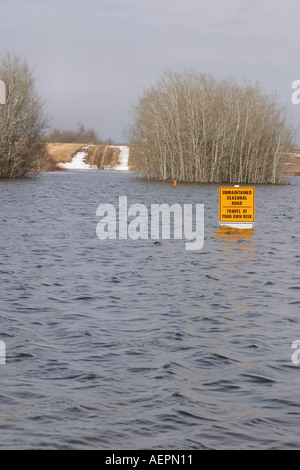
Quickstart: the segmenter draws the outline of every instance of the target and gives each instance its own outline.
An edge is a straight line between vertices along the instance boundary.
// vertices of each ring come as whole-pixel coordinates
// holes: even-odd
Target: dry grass
[[[80,151],[85,144],[61,143],[51,143],[47,144],[47,151],[51,158],[54,163],[70,163],[76,153]]]
[[[97,165],[98,169],[103,169],[106,165],[110,165],[111,169],[112,168],[117,165],[120,151],[118,148],[113,148],[108,145],[96,145],[88,148],[87,150],[88,156],[87,154],[86,162],[92,165]]]
[[[66,143],[48,143],[46,145],[48,156],[48,169],[57,169],[57,163],[67,163],[71,162],[74,156],[85,147],[86,147],[90,144]],[[90,145],[87,150],[86,164],[95,165],[101,170],[107,166],[114,168],[118,163],[120,149],[116,147],[112,147],[109,145]]]
[[[300,176],[300,148],[295,148],[292,153],[288,155],[285,167],[285,173],[288,175],[293,175]]]

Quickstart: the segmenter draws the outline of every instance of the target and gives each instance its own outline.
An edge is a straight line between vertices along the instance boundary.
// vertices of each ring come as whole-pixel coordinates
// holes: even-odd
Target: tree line
[[[49,117],[45,109],[42,101],[36,92],[34,78],[32,73],[26,61],[14,56],[7,54],[2,59],[0,65],[0,79],[5,83],[6,89],[6,104],[0,106],[0,177],[11,177],[22,176],[28,172],[33,172],[43,170],[47,157],[45,146],[41,141],[41,137],[48,125],[49,121]]]
[[[289,120],[287,110],[279,101],[276,95],[264,93],[259,84],[239,84],[232,78],[217,80],[211,76],[186,70],[181,72],[166,71],[153,86],[144,92],[133,109],[132,123],[126,131],[126,136],[130,146],[131,157],[135,168],[151,179],[165,180],[172,179],[189,182],[218,183],[279,183],[287,154],[295,147],[296,132]],[[50,120],[43,103],[36,91],[33,74],[25,60],[7,54],[0,59],[0,79],[6,83],[6,105],[0,105],[0,177],[21,176],[29,172],[47,169],[46,142],[84,143],[113,145],[111,139],[103,142],[96,132],[78,123],[78,130],[54,130],[46,135]]]
[[[58,128],[54,128],[51,132],[44,137],[43,140],[48,143],[72,143],[102,145],[113,145],[112,139],[102,140],[98,133],[93,129],[88,129],[82,124],[78,122],[76,130],[70,129],[66,129],[62,130]]]
[[[295,146],[296,132],[288,118],[287,110],[274,94],[270,95],[264,93],[258,83],[254,85],[247,83],[240,85],[232,78],[217,80],[209,75],[185,71],[181,73],[170,71],[166,71],[154,86],[145,91],[132,110],[133,117],[131,125],[127,128],[126,132],[134,157],[136,167],[150,179],[166,180],[171,179],[188,182],[217,183],[279,183],[287,153]]]
[[[56,128],[47,134],[50,125],[51,119],[46,110],[43,102],[37,92],[33,73],[26,61],[15,55],[6,54],[0,58],[0,78],[5,84],[6,97],[5,104],[0,105],[0,176],[5,178],[22,176],[30,172],[39,172],[48,169],[52,159],[47,152],[47,143],[73,143],[109,145],[113,143],[110,138],[104,142],[94,129],[86,129],[84,125],[79,123],[77,130],[61,130]]]

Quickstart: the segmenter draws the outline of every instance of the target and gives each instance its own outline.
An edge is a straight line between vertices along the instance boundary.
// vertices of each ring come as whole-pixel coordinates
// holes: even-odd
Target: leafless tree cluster
[[[0,79],[3,80],[6,86],[6,104],[0,106],[0,177],[12,177],[21,176],[29,172],[35,172],[41,170],[47,157],[45,147],[41,140],[43,133],[47,127],[49,119],[44,109],[44,105],[36,93],[33,75],[26,62],[20,60],[17,56],[12,57],[8,54],[1,58],[0,65]]]
[[[49,143],[68,143],[93,144],[97,145],[102,144],[102,140],[94,129],[86,129],[83,124],[79,123],[77,130],[61,130],[55,127],[50,134],[44,138]]]
[[[288,120],[287,113],[275,95],[265,95],[258,84],[253,85],[249,84],[239,85],[231,78],[218,81],[210,76],[187,71],[180,73],[169,71],[165,73],[154,86],[143,93],[133,111],[133,122],[126,132],[135,156],[136,168],[145,172],[148,178],[161,180],[174,179],[187,182],[278,183],[286,153],[293,147],[295,132]]]

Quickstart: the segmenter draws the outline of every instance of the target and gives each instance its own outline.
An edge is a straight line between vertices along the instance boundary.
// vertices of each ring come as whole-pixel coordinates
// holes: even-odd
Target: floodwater
[[[300,364],[292,360],[292,343],[300,338],[299,208],[300,180],[294,177],[290,185],[272,186],[256,186],[256,228],[244,231],[218,228],[218,185],[180,185],[175,188],[169,183],[143,181],[131,172],[97,171],[60,171],[20,179],[0,181],[0,220],[1,234],[0,257],[0,339],[5,345],[5,364],[0,364],[0,449],[300,449]],[[205,204],[205,245],[198,251],[186,251],[184,240],[99,240],[96,234],[98,204],[117,204],[118,196],[127,196],[128,204],[141,203],[147,206],[153,203]]]

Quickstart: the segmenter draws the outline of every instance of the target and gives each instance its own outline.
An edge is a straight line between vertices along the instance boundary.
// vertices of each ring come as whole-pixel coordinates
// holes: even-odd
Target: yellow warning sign
[[[236,186],[232,187],[219,187],[219,222],[229,222],[233,223],[242,222],[254,222],[255,216],[255,187],[243,187]]]

